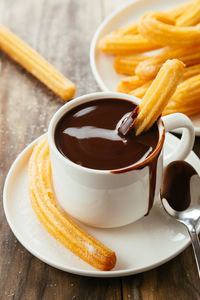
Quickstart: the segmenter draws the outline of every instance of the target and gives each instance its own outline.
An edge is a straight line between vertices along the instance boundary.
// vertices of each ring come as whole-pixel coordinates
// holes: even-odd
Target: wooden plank
[[[179,299],[183,300],[194,299],[199,299],[200,297],[199,279],[192,251],[191,246],[176,258],[169,262],[157,268],[147,272],[126,278],[122,279],[123,285],[123,293],[124,299],[135,300],[168,300]]]

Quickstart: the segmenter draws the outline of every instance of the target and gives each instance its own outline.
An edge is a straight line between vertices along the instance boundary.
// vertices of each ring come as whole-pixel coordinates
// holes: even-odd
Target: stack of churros
[[[116,72],[127,76],[122,78],[117,86],[117,91],[130,94],[141,99],[146,96],[146,93],[162,66],[167,60],[178,59],[184,63],[186,67],[182,78],[176,92],[172,97],[163,113],[168,114],[176,112],[181,112],[191,116],[200,113],[200,92],[198,83],[200,72],[200,0],[194,0],[165,12],[146,12],[139,20],[118,29],[101,39],[99,43],[99,49],[104,52],[109,54],[116,55],[114,66]]]
[[[67,248],[86,262],[98,269],[108,271],[114,267],[116,263],[116,254],[105,246],[81,228],[67,215],[61,212],[58,208],[55,201],[51,179],[51,166],[48,142],[46,137],[37,143],[34,148],[30,159],[28,172],[29,176],[29,194],[33,208],[40,222],[50,234]]]

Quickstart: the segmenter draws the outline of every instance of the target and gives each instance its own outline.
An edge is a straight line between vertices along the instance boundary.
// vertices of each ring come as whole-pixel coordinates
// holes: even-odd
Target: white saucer
[[[99,277],[114,277],[134,274],[151,269],[164,263],[183,251],[189,243],[189,237],[183,225],[180,224],[168,216],[161,207],[159,200],[157,200],[149,216],[145,217],[133,224],[119,228],[111,229],[99,229],[85,226],[81,224],[87,231],[117,253],[117,265],[112,271],[106,272],[98,271],[84,262],[69,251],[52,237],[50,236],[39,222],[33,210],[29,199],[27,186],[28,182],[27,173],[27,165],[33,146],[37,140],[35,140],[19,155],[13,164],[7,176],[4,188],[4,208],[7,220],[15,236],[26,249],[41,260],[52,266],[65,271],[81,275]],[[174,148],[179,139],[168,133],[166,137],[164,148],[164,155]],[[194,166],[200,175],[200,159],[191,151],[187,161]]]
[[[141,15],[148,11],[165,11],[185,2],[188,2],[188,0],[148,0],[132,0],[116,10],[101,23],[96,32],[91,43],[90,52],[90,58],[91,68],[94,76],[98,84],[102,91],[116,91],[116,87],[119,80],[125,76],[117,74],[113,68],[114,56],[103,53],[98,49],[98,42],[103,36],[124,25],[132,22],[139,19]],[[190,117],[194,125],[196,135],[200,137],[200,115],[196,115],[195,117]],[[175,131],[178,133],[182,133],[180,129]]]

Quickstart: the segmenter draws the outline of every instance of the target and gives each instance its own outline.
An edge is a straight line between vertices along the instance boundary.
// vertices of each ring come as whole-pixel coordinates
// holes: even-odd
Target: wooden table
[[[0,217],[0,299],[21,299],[34,300],[69,299],[76,300],[89,299],[93,300],[106,299],[114,300],[119,299],[135,300],[144,299],[168,300],[173,299],[200,299],[200,292],[199,281],[191,246],[173,260],[153,270],[140,274],[123,278],[103,279],[82,277],[63,272],[47,265],[30,254],[16,239],[9,227],[5,218],[1,200]],[[99,90],[91,72],[89,61],[89,48],[91,39],[97,27],[102,21],[116,6],[125,1],[119,0],[98,0],[94,1],[88,0],[8,0],[0,0],[0,21],[17,34],[34,48],[59,70],[77,84],[77,96]],[[26,145],[46,131],[50,120],[55,111],[64,103],[42,84],[4,54],[0,52],[0,187],[2,192],[5,177],[11,164],[16,157]],[[200,156],[200,138],[196,138],[194,151]]]

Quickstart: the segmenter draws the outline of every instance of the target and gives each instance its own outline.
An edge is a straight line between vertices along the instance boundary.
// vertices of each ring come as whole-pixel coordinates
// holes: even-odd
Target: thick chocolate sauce
[[[123,100],[104,100],[95,100],[91,102],[83,104],[71,110],[61,119],[56,128],[55,135],[55,140],[57,147],[62,154],[75,163],[89,168],[103,170],[113,170],[126,167],[143,160],[154,150],[158,142],[158,130],[156,125],[151,128],[147,133],[136,137],[133,131],[126,137],[122,136],[118,131],[119,127],[124,119],[129,115],[136,106],[132,102]]]
[[[159,134],[157,124],[154,124],[150,130],[136,137],[133,129],[124,137],[119,131],[120,126],[125,119],[129,116],[136,107],[132,102],[126,100],[112,99],[102,99],[82,104],[66,113],[57,125],[55,132],[55,140],[58,150],[66,157],[75,163],[88,168],[100,170],[111,170],[112,173],[120,173],[134,169],[140,169],[146,166],[149,167],[149,175],[150,180],[149,185],[149,211],[153,203],[155,191],[156,177],[157,161],[159,153],[151,158],[151,154],[156,148],[160,153],[162,146],[158,147]],[[150,158],[144,164],[144,161],[147,157]]]
[[[171,207],[176,210],[178,211],[182,211],[188,208],[190,204],[191,199],[190,198],[190,180],[193,175],[197,174],[196,170],[189,164],[187,162],[183,161],[176,161],[169,164],[169,165],[166,169],[164,174],[163,183],[161,191],[161,197],[166,199]]]
[[[138,106],[137,106],[124,121],[124,123],[123,121],[119,128],[119,133],[123,135],[124,136],[126,136],[132,129],[133,131],[135,121],[137,117],[138,113]]]

